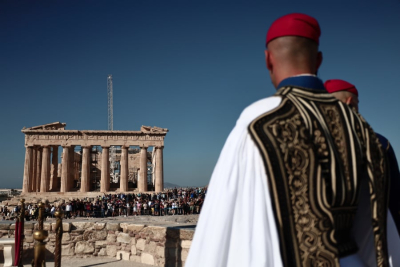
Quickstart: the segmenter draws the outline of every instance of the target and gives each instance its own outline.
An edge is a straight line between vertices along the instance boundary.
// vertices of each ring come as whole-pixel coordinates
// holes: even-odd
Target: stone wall
[[[126,260],[148,264],[156,266],[184,266],[192,240],[194,232],[194,228],[176,227],[169,227],[151,226],[127,223],[99,222],[79,222],[63,223],[62,256],[83,256],[87,257],[104,256],[121,258]],[[34,246],[33,231],[37,228],[37,224],[26,222],[25,227],[24,254],[31,254]],[[55,247],[55,223],[44,223],[44,229],[49,231],[49,236],[46,241],[46,247],[48,251],[47,259],[52,256],[50,253],[54,253]],[[0,238],[14,238],[15,224],[0,224]]]

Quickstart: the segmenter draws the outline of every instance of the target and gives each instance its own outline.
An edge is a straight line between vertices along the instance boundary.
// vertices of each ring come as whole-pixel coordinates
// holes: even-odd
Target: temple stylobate
[[[75,130],[65,130],[66,123],[55,122],[55,123],[21,129],[25,136],[25,145],[26,149],[23,182],[23,194],[53,192],[77,192],[84,193],[93,191],[102,192],[116,191],[123,192],[128,192],[136,189],[140,192],[153,191],[160,192],[164,189],[163,166],[163,157],[164,139],[169,129],[157,127],[142,126],[140,131]],[[147,150],[152,147],[152,151]]]

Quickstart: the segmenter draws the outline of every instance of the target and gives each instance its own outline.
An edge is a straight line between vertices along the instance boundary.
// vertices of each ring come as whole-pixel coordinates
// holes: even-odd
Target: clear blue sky
[[[360,95],[360,111],[375,129],[389,139],[400,158],[400,126],[398,122],[400,113],[400,1],[320,1],[207,1],[203,0],[89,1],[33,1],[1,0],[0,5],[0,86],[2,95],[0,99],[0,188],[7,187],[20,188],[22,184],[24,157],[24,136],[20,131],[24,126],[29,127],[58,121],[67,123],[67,129],[107,129],[107,75],[112,73],[114,80],[114,130],[139,130],[141,125],[165,127],[170,130],[165,140],[164,159],[165,181],[181,185],[203,185],[207,184],[225,140],[243,109],[254,101],[271,95],[275,92],[265,67],[264,58],[265,35],[271,23],[277,18],[288,13],[301,12],[315,17],[320,23],[322,31],[320,46],[324,59],[319,73],[322,80],[338,78],[347,80],[358,87]]]

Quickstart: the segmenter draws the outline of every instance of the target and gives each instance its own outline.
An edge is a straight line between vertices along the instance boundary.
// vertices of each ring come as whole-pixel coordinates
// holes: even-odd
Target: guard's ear
[[[346,100],[346,103],[347,105],[351,105],[352,99],[351,95],[350,98],[349,96]]]
[[[272,72],[273,68],[273,65],[271,61],[271,54],[266,48],[265,52],[265,56],[266,66],[269,71]]]

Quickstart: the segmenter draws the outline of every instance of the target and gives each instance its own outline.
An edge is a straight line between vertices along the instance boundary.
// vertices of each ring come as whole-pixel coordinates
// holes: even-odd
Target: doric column
[[[52,158],[51,171],[50,184],[51,188],[49,188],[53,191],[57,191],[59,190],[58,175],[58,146],[52,146]]]
[[[110,184],[110,171],[109,152],[109,147],[102,147],[102,152],[101,171],[101,181],[100,192],[106,192],[109,190]]]
[[[42,158],[42,148],[40,147],[37,148],[36,165],[36,183],[35,188],[36,186],[36,192],[38,192],[40,191],[41,177]]]
[[[77,180],[78,182],[79,178],[79,174],[81,167],[81,161],[74,161],[74,167],[75,165],[74,174],[74,180]]]
[[[161,192],[164,190],[164,186],[163,167],[163,148],[162,146],[160,147],[156,147],[156,161],[155,168],[156,166],[155,172],[156,176],[155,183],[155,192]]]
[[[121,148],[122,152],[121,153],[121,158],[120,162],[121,166],[120,187],[120,192],[127,192],[128,190],[128,148],[123,146]]]
[[[37,156],[37,149],[34,145],[33,147],[33,154],[32,159],[33,157],[32,166],[32,182],[30,186],[31,188],[31,192],[36,192],[36,172],[37,162],[36,164]]]
[[[139,192],[143,192],[147,191],[147,147],[143,146],[141,146],[140,157],[140,169],[138,185],[139,189]]]
[[[32,147],[27,145],[26,150],[25,158],[24,169],[23,185],[22,192],[25,193],[32,191],[31,190],[32,177],[33,159],[33,154]]]
[[[89,188],[90,172],[90,168],[91,164],[90,159],[90,151],[91,147],[89,146],[85,146],[83,147],[82,160],[81,181],[80,192],[88,192],[90,187]]]
[[[50,147],[46,145],[47,146],[43,146],[42,159],[41,178],[40,188],[40,192],[48,192],[50,176]]]
[[[32,153],[30,159],[30,164],[29,185],[28,192],[33,192],[33,187],[35,172],[34,174],[35,157],[35,153],[34,146],[31,146],[31,149]]]
[[[62,164],[61,183],[60,192],[68,192],[69,190],[68,186],[69,170],[69,157],[70,147],[68,146],[63,146],[62,160]]]
[[[74,183],[74,179],[75,177],[74,172],[75,174],[74,165],[74,159],[75,155],[74,150],[75,146],[70,146],[69,150],[69,162],[68,166],[69,170],[68,169],[69,174],[68,179],[68,191],[70,191],[73,189]]]

